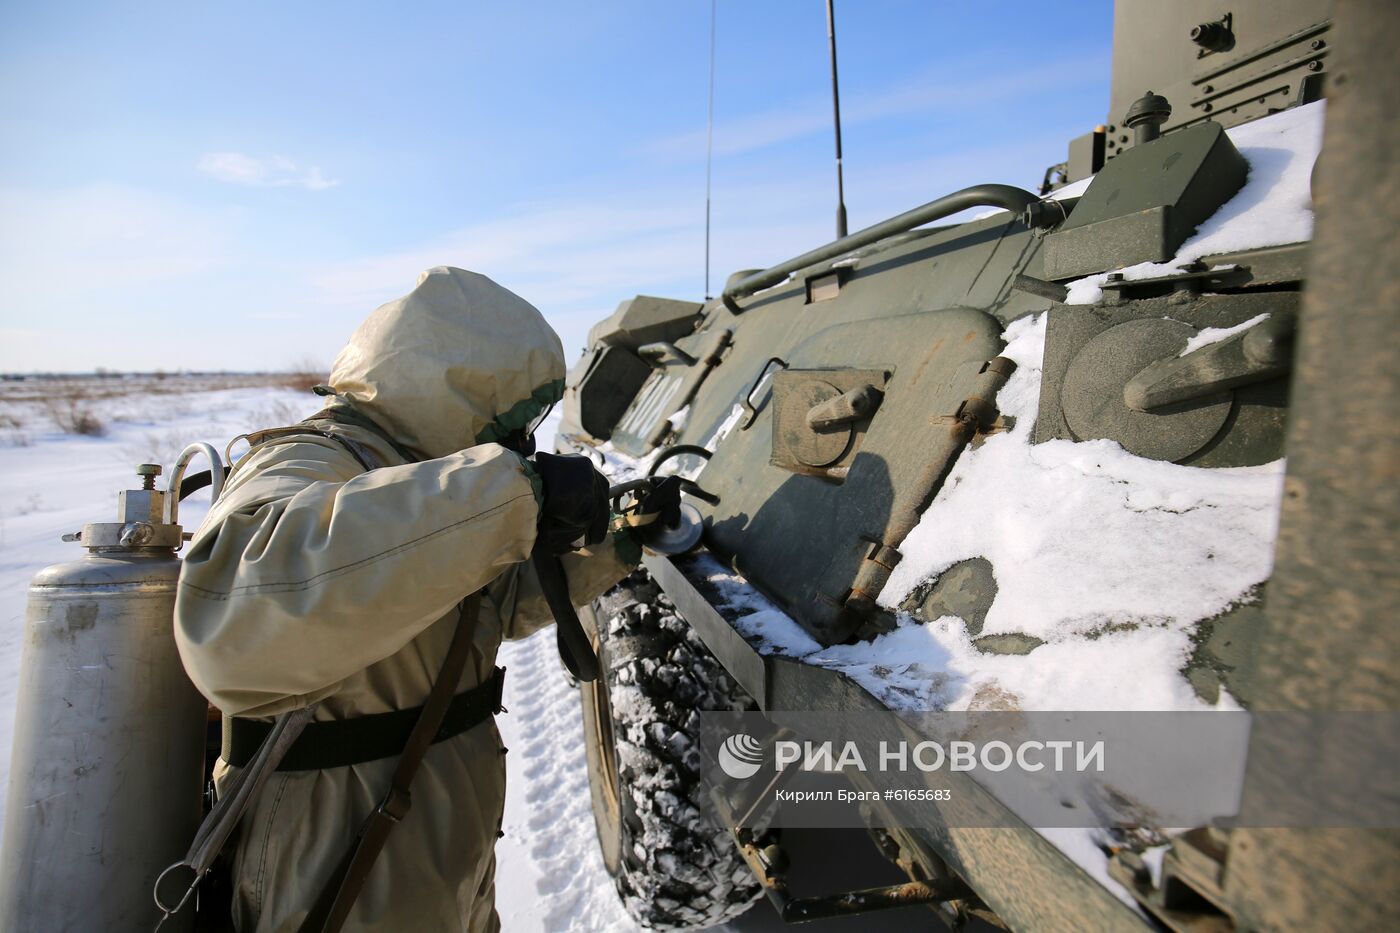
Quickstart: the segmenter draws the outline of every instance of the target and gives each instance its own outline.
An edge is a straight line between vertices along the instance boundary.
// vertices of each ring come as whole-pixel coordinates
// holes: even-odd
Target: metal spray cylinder
[[[143,489],[120,492],[118,522],[90,523],[74,538],[89,550],[84,558],[46,568],[31,581],[0,863],[0,930],[151,931],[162,916],[152,901],[152,887],[161,870],[182,856],[200,823],[207,705],[185,675],[174,640],[173,618],[182,530],[176,521],[179,483],[190,449],[173,472],[168,493],[153,489],[158,466],[142,465]],[[188,929],[190,917],[175,917],[164,929]]]

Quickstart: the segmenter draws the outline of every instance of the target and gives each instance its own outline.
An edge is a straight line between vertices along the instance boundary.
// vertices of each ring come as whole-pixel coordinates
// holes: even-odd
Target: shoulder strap
[[[334,441],[344,447],[365,471],[369,471],[385,465],[380,457],[369,447],[343,434],[320,427],[317,423],[323,423],[359,427],[381,439],[408,463],[419,462],[424,458],[400,444],[374,422],[353,409],[347,402],[339,401],[294,425],[257,430],[232,438],[225,452],[226,461],[234,443],[241,439],[247,440],[251,448],[272,442],[292,439],[298,436],[315,435]]]
[[[225,456],[229,456],[233,446],[240,440],[246,440],[250,446],[249,454],[256,449],[282,442],[292,442],[300,437],[315,436],[336,442],[346,450],[366,472],[384,466],[383,462],[369,447],[341,434],[316,427],[312,422],[323,419],[318,415],[296,425],[258,430],[234,437],[226,447]],[[182,491],[190,480],[197,484],[196,489],[208,484],[207,474],[195,474],[186,484],[182,484]],[[225,468],[227,474],[232,468]]]
[[[327,880],[315,904],[299,929],[299,933],[339,933],[394,825],[400,823],[411,807],[410,784],[446,713],[469,655],[481,600],[479,590],[461,603],[459,620],[452,641],[417,722],[401,754],[387,793],[366,820],[335,870]]]
[[[556,622],[556,640],[561,659],[575,679],[585,682],[595,682],[600,675],[600,663],[589,638],[582,626],[570,596],[567,577],[559,557],[545,549],[537,542],[532,551],[531,558],[542,593]]]
[[[156,907],[164,914],[158,927],[182,909],[208,874],[245,813],[311,719],[315,705],[280,714],[252,761],[235,775],[208,815],[204,818],[185,857],[168,867],[158,876],[153,891]],[[186,880],[188,886],[171,897],[171,885],[177,885]]]

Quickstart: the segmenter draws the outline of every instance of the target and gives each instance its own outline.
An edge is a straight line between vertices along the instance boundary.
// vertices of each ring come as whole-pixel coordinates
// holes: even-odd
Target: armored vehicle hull
[[[1112,114],[1048,171],[1040,194],[993,184],[957,192],[767,270],[735,273],[719,298],[698,303],[637,296],[596,327],[567,385],[559,449],[590,452],[618,481],[649,472],[682,472],[705,527],[697,553],[646,556],[645,570],[588,615],[608,676],[583,688],[597,820],[606,860],[637,919],[660,928],[698,927],[736,915],[761,888],[788,921],[924,902],[954,923],[976,916],[1017,929],[1282,929],[1395,921],[1395,830],[1172,829],[1145,820],[1078,835],[1036,830],[1009,813],[1000,827],[909,828],[870,803],[876,846],[911,878],[908,885],[801,898],[791,895],[781,841],[706,803],[694,719],[699,710],[756,708],[780,723],[784,711],[1400,709],[1393,640],[1379,628],[1398,608],[1393,556],[1400,501],[1384,484],[1400,452],[1392,406],[1397,345],[1384,320],[1395,285],[1368,262],[1400,235],[1392,200],[1361,204],[1400,185],[1395,167],[1375,160],[1395,132],[1382,103],[1397,74],[1382,36],[1400,37],[1400,16],[1386,4],[1317,4],[1118,4]],[[973,777],[953,777],[954,794],[997,802]],[[968,207],[992,208],[968,221],[929,227]],[[674,804],[665,814],[642,812],[660,796]],[[1326,155],[1314,172],[1326,113]]]

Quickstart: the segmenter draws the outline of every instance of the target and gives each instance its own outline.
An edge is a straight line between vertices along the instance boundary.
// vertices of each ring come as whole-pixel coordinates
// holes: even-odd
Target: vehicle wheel
[[[599,683],[581,685],[592,803],[604,862],[630,915],[641,925],[658,930],[698,930],[719,924],[743,914],[762,891],[725,830],[716,825],[698,802],[700,763],[697,712],[748,708],[753,705],[645,571],[637,571],[590,607],[603,675]]]

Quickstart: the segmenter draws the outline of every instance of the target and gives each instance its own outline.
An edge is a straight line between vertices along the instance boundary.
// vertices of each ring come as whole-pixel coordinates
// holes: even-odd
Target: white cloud
[[[319,167],[311,166],[304,169],[294,162],[281,156],[273,156],[261,159],[236,152],[223,152],[203,154],[198,163],[199,171],[218,181],[254,187],[301,187],[315,192],[340,185],[340,180],[326,178]]]

